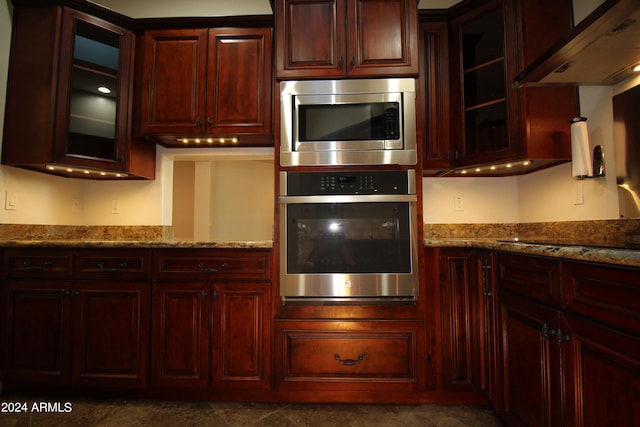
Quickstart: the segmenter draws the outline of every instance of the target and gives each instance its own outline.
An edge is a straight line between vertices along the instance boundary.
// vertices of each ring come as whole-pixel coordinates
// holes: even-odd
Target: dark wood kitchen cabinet
[[[494,282],[492,277],[493,261],[492,252],[466,248],[443,248],[438,252],[439,264],[442,332],[443,389],[447,391],[482,391],[493,405],[497,400],[497,376],[498,372],[496,308]]]
[[[71,320],[72,327],[71,384],[82,386],[144,388],[148,387],[148,350],[150,305],[149,284],[125,281],[109,281],[105,282],[99,281],[76,281],[71,292],[72,303]]]
[[[383,1],[361,0],[277,0],[275,7],[276,35],[276,78],[281,79],[329,78],[376,76],[418,76],[417,4],[416,0],[395,0]]]
[[[183,282],[171,281],[166,283],[154,281],[152,293],[152,333],[151,352],[154,356],[151,363],[151,387],[208,387],[210,375],[211,307],[211,287],[209,282]]]
[[[418,115],[418,134],[422,136],[423,164],[423,175],[434,175],[451,168],[450,78],[449,49],[449,27],[446,15],[442,16],[435,15],[421,19],[419,30],[420,74],[416,82],[418,110],[423,113]]]
[[[259,28],[215,28],[147,30],[139,42],[141,54],[138,63],[138,72],[141,76],[140,94],[137,98],[136,134],[152,137],[169,146],[194,146],[273,145],[272,128],[272,27]],[[181,137],[188,137],[186,145]],[[194,137],[201,137],[198,143]]]
[[[640,392],[640,269],[573,262],[562,262],[562,290],[565,307],[561,329],[568,340],[564,345],[567,350],[563,359],[565,388],[565,416],[564,425],[598,426],[602,425],[631,426],[640,425],[640,410],[635,399]]]
[[[152,385],[156,387],[178,387],[201,388],[211,386],[215,388],[268,388],[269,384],[270,254],[269,250],[160,250],[155,252],[153,289],[152,350],[155,356],[152,365]]]
[[[153,179],[155,175],[155,145],[145,140],[131,137],[131,94],[133,87],[134,36],[130,30],[102,19],[67,7],[55,6],[18,6],[13,11],[12,42],[8,81],[2,156],[3,164],[69,177],[93,179]]]
[[[118,388],[146,388],[148,380],[148,353],[150,300],[148,279],[149,273],[149,257],[146,251],[92,251],[89,255],[78,251],[47,249],[6,249],[4,257],[5,277],[2,289],[3,322],[3,379],[8,385],[25,383]]]
[[[2,334],[2,379],[6,382],[34,382],[61,385],[69,382],[70,326],[70,295],[72,286],[69,280],[59,280],[47,282],[43,280],[13,280],[7,279],[3,285],[2,294],[3,329]]]
[[[423,323],[418,321],[354,320],[350,321],[288,320],[275,321],[274,377],[276,389],[282,390],[303,392],[311,390],[318,391],[417,391],[423,389],[425,376]]]
[[[601,425],[634,426],[640,422],[640,414],[634,398],[640,390],[640,330],[638,314],[640,297],[640,269],[510,254],[498,254],[498,284],[500,291],[502,333],[504,402],[498,411],[509,426],[597,426]]]
[[[498,0],[484,1],[468,0],[454,8],[451,15],[452,127],[453,152],[450,156],[453,168],[480,164],[480,171],[466,170],[468,175],[482,174],[505,175],[527,172],[570,160],[570,120],[579,114],[577,87],[514,88],[512,82],[518,73],[563,37],[572,27],[572,1],[547,0],[532,2],[521,0]],[[511,167],[504,166],[491,171],[482,164],[512,161]],[[522,161],[534,160],[525,167]]]

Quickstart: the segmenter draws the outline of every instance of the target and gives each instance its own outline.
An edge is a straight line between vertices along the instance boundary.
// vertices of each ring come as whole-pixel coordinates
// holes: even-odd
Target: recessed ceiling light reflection
[[[112,90],[107,87],[103,86],[100,87],[99,86],[97,90],[101,93],[106,94],[110,94]]]

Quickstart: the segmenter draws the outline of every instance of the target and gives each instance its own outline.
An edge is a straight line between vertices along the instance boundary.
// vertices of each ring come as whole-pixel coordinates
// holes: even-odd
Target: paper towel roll
[[[571,122],[571,134],[572,156],[572,176],[576,178],[593,177],[592,163],[587,124],[586,118],[582,117],[576,117]]]

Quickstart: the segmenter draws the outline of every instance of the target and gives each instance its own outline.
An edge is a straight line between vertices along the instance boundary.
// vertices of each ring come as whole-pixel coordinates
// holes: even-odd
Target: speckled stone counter
[[[272,240],[246,241],[190,241],[174,239],[172,227],[168,226],[76,226],[42,225],[0,224],[0,247],[58,247],[81,248],[228,248],[271,248],[273,244]]]
[[[91,240],[50,240],[0,240],[0,247],[48,247],[71,248],[183,248],[187,249],[208,248],[241,249],[253,249],[272,248],[273,244],[272,240],[258,241],[177,241],[167,240],[145,241],[135,241],[115,240],[111,241]]]
[[[499,238],[489,238],[471,239],[465,238],[455,239],[451,238],[431,239],[425,239],[424,245],[428,247],[469,247],[517,253],[591,262],[640,267],[640,250],[576,245],[535,243],[527,243],[511,241],[503,241]]]

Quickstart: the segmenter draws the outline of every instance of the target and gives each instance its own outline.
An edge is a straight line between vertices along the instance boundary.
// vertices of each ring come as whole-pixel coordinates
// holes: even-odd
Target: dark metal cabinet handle
[[[352,56],[350,63],[352,69],[355,65],[355,56]]]
[[[481,278],[482,280],[482,292],[484,296],[491,297],[493,293],[489,290],[488,281],[488,272],[491,268],[491,266],[487,264],[487,263],[483,261],[482,266]]]
[[[359,364],[360,362],[364,360],[364,354],[361,353],[358,357],[357,359],[342,359],[339,354],[334,354],[334,359],[340,363],[345,366],[354,366]]]
[[[33,266],[31,261],[24,261],[23,264],[26,270],[29,271],[43,271],[45,267],[46,268],[50,268],[53,264],[53,262],[51,261],[45,261],[43,262],[43,266],[34,265]]]
[[[200,116],[196,117],[196,125],[200,126],[202,125],[202,121],[200,117],[198,117]]]
[[[343,56],[341,56],[338,61],[338,67],[341,68],[343,67],[344,61]]]
[[[550,329],[549,325],[547,323],[543,323],[541,331],[543,339],[548,340],[552,334],[553,335],[554,335],[554,331]]]
[[[552,330],[550,335],[554,335],[556,339],[558,346],[562,347],[565,341],[569,341],[570,340],[570,336],[569,335],[564,333],[561,329],[558,329],[554,331]]]
[[[197,266],[199,270],[200,271],[206,273],[214,273],[225,268],[226,268],[227,264],[226,263],[222,263],[218,268],[206,268],[204,264],[205,263],[199,263]]]
[[[123,262],[124,263],[121,263],[119,268],[114,268],[106,267],[104,263],[98,263],[98,268],[99,266],[100,271],[105,272],[113,273],[116,272],[120,272],[122,268],[126,268],[127,266],[127,264]]]

